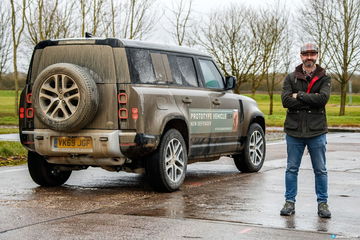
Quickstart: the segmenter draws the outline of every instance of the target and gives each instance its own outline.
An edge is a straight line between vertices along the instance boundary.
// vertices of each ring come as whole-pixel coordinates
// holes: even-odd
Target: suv
[[[236,81],[234,77],[224,77],[210,56],[193,49],[128,40],[91,38],[75,39],[45,40],[36,45],[32,57],[25,87],[21,95],[19,111],[19,122],[21,143],[28,149],[28,168],[33,181],[42,186],[58,186],[66,182],[73,170],[85,169],[90,166],[99,167],[111,171],[121,171],[145,172],[154,188],[160,191],[173,191],[178,189],[184,180],[188,163],[203,160],[207,161],[217,159],[221,156],[232,156],[236,166],[241,172],[257,172],[262,167],[265,157],[265,120],[255,101],[250,98],[232,93]]]

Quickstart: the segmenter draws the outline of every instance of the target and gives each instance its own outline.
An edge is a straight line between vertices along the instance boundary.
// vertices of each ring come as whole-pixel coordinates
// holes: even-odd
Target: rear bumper
[[[48,129],[36,129],[29,131],[22,131],[21,134],[22,144],[30,150],[38,153],[46,157],[49,162],[57,164],[87,165],[96,166],[122,166],[126,161],[126,159],[140,159],[156,149],[160,139],[159,136],[137,133],[133,130],[83,130],[72,133],[59,132]],[[75,148],[59,148],[55,146],[54,139],[60,137],[89,137],[92,141],[92,147],[89,149]]]
[[[125,157],[121,151],[120,146],[120,139],[124,135],[130,139],[132,134],[134,140],[136,133],[124,133],[119,130],[82,130],[77,132],[71,133],[58,132],[47,129],[36,129],[33,131],[23,131],[22,134],[26,135],[30,138],[34,139],[34,150],[38,153],[45,156],[64,156],[85,155],[93,157],[101,158],[106,157]],[[57,148],[54,143],[54,139],[57,137],[90,137],[92,140],[92,149],[70,148]]]

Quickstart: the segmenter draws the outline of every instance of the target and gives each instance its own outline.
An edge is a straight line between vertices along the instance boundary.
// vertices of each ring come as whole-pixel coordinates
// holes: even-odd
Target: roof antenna
[[[93,33],[85,32],[85,38],[92,38],[93,35],[91,34]]]

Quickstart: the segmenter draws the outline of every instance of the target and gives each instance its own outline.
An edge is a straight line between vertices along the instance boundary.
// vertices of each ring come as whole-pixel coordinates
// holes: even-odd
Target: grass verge
[[[8,134],[19,133],[19,129],[17,128],[0,128],[0,134]]]
[[[15,117],[15,91],[9,90],[0,90],[0,125],[17,125],[18,123],[18,119],[16,115]],[[19,99],[20,97],[20,90],[19,92]]]
[[[27,151],[19,142],[1,141],[0,142],[0,166],[11,166],[25,164],[27,161]]]

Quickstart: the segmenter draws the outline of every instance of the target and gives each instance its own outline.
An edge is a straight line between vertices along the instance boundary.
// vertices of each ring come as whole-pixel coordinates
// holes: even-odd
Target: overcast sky
[[[288,10],[293,11],[301,4],[301,0],[193,0],[192,13],[192,18],[196,21],[206,18],[209,13],[214,11],[223,9],[232,4],[238,4],[253,8],[254,9],[261,8],[265,8],[268,6],[272,6],[279,2],[281,6],[285,6]],[[164,14],[165,16],[161,17],[160,21],[155,28],[155,32],[147,39],[153,42],[167,43],[171,43],[172,40],[166,30],[169,25],[168,20],[166,16],[170,13],[165,11],[167,9],[171,9],[173,3],[181,0],[158,0],[157,3],[158,9],[164,9]]]
[[[269,6],[273,6],[280,2],[280,6],[285,6],[285,8],[294,13],[302,4],[302,0],[193,0],[192,13],[192,18],[196,21],[200,21],[201,19],[205,19],[210,12],[223,9],[232,4],[237,4],[242,5],[256,9],[265,8]],[[172,39],[170,35],[166,30],[169,25],[168,19],[165,17],[170,14],[166,12],[166,9],[171,9],[172,5],[172,2],[177,2],[181,0],[157,0],[158,9],[164,9],[164,15],[166,16],[161,17],[160,21],[154,29],[155,31],[146,40],[153,42],[164,43],[174,45],[177,43]],[[299,63],[299,57],[297,53],[300,46],[294,45],[291,55],[293,55],[292,59],[292,67]]]

